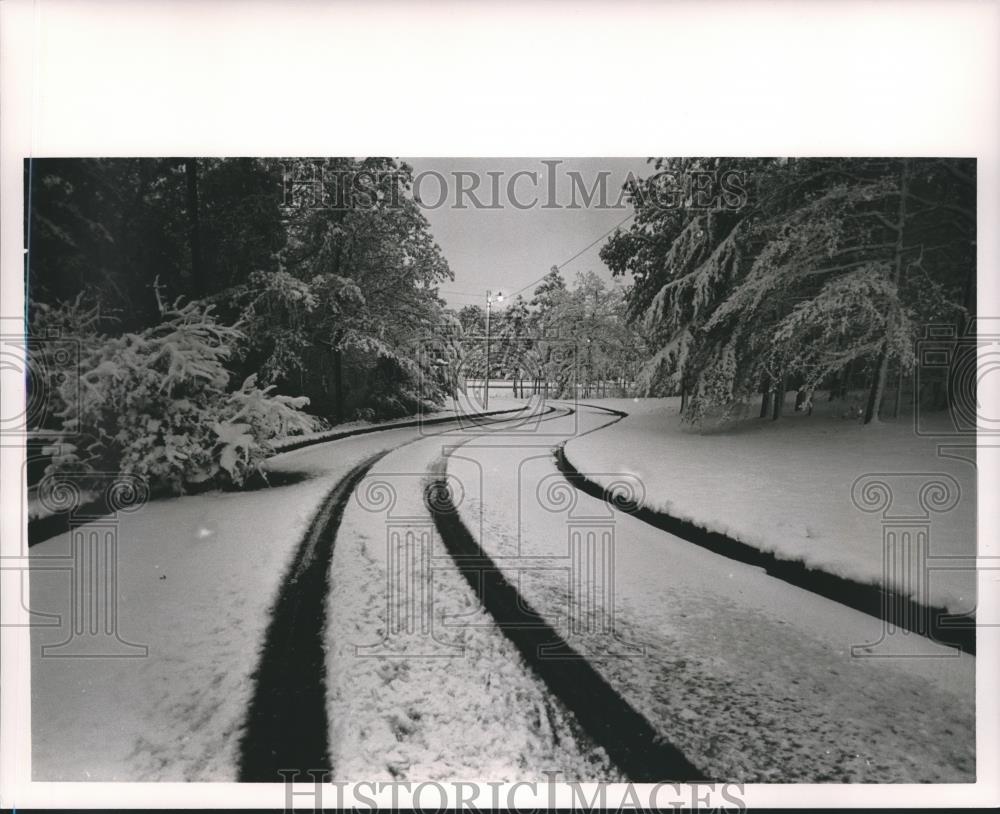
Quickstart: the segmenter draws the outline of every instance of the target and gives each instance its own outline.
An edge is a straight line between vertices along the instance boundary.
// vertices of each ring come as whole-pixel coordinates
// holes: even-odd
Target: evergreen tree
[[[746,205],[734,210],[663,209],[653,193],[658,175],[639,182],[632,198],[638,215],[628,231],[615,233],[601,253],[616,274],[632,273],[634,283],[629,295],[629,316],[643,327],[656,350],[643,372],[647,390],[692,394],[684,413],[693,421],[712,413],[738,411],[757,391],[772,392],[772,414],[778,417],[789,381],[809,391],[856,364],[869,371],[871,386],[866,421],[875,419],[890,365],[904,372],[913,365],[913,344],[927,322],[962,319],[969,307],[969,281],[974,279],[974,185],[970,162],[943,160],[810,159],[775,161],[739,159],[713,162],[714,169],[739,169],[748,180],[751,193]],[[655,167],[683,173],[699,163],[658,161]]]

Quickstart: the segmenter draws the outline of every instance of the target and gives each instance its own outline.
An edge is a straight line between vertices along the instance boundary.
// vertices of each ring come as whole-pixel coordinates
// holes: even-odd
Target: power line
[[[610,234],[619,228],[635,216],[635,212],[631,213],[604,233],[555,268],[559,270],[568,265]],[[511,293],[509,296],[513,297],[542,281],[549,272],[546,272],[546,274],[534,281]]]
[[[470,292],[456,291],[440,289],[439,288],[438,293],[442,294],[446,294],[458,296],[463,296],[481,298],[485,295],[481,292],[476,292],[478,293]]]
[[[633,212],[567,259],[555,267],[559,271],[578,258],[591,248],[635,216]],[[440,294],[478,298],[482,297],[484,293],[478,293],[452,290],[439,289]],[[549,272],[507,295],[512,298],[529,288],[541,282]]]

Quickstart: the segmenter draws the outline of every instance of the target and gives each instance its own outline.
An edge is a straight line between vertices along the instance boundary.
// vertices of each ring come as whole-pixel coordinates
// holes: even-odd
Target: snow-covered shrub
[[[31,302],[30,313],[29,341],[26,348],[30,373],[28,381],[28,404],[45,402],[45,410],[28,410],[28,430],[57,430],[58,414],[67,408],[61,393],[75,383],[77,373],[76,361],[98,342],[97,325],[99,318],[99,307],[84,302],[82,293],[72,302],[57,307],[44,303]]]
[[[308,404],[308,398],[273,395],[274,385],[262,389],[256,386],[257,375],[248,376],[239,389],[229,394],[226,405],[227,419],[212,426],[221,447],[218,456],[218,464],[232,483],[241,484],[248,475],[257,470],[261,461],[274,450],[270,443],[275,439],[312,431],[319,428],[317,420],[300,410]]]
[[[211,307],[194,302],[165,311],[162,322],[141,332],[109,337],[89,344],[81,361],[80,387],[62,389],[62,428],[78,440],[52,460],[50,471],[121,471],[144,476],[155,490],[179,493],[195,485],[242,485],[271,451],[269,441],[282,435],[313,429],[313,419],[299,411],[308,400],[273,395],[256,387],[255,377],[249,377],[237,391],[228,392],[230,375],[224,364],[243,335],[237,328],[218,324]]]

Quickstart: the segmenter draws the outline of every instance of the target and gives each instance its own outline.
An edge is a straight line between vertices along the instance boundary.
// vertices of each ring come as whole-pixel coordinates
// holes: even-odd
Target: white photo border
[[[1000,314],[1000,1],[903,0],[884,2],[558,2],[255,2],[86,2],[6,0],[0,4],[0,248],[2,316],[23,312],[23,158],[30,156],[434,155],[439,156],[638,155],[967,156],[978,158],[979,314]],[[0,803],[5,807],[284,807],[286,790],[279,784],[193,783],[47,783],[30,781],[29,628],[0,628]],[[980,629],[977,662],[977,785],[746,785],[745,800],[751,807],[990,805],[1000,804],[1000,783],[985,767],[999,765],[998,630]],[[20,547],[22,509],[14,487],[22,471],[23,449],[2,448],[0,539],[5,554]],[[979,507],[980,554],[1000,555],[997,502],[982,498]],[[979,456],[980,496],[1000,493],[999,456]],[[4,414],[25,397],[16,377],[3,379]],[[5,622],[24,620],[18,597],[5,594],[0,611]],[[981,598],[980,609],[996,618],[997,592]],[[994,408],[1000,401],[994,380],[981,397]],[[401,92],[404,75],[420,92]],[[558,802],[570,804],[567,789],[559,789]],[[519,799],[529,806],[530,789],[521,789]]]

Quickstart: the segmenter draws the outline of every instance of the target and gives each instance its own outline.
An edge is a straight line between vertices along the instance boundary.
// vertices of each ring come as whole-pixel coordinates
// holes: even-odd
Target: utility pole
[[[488,410],[489,404],[490,362],[490,344],[491,308],[494,298],[491,291],[486,290],[486,337],[485,360],[484,410]],[[503,302],[503,296],[501,292],[497,292],[495,299],[496,302]]]

